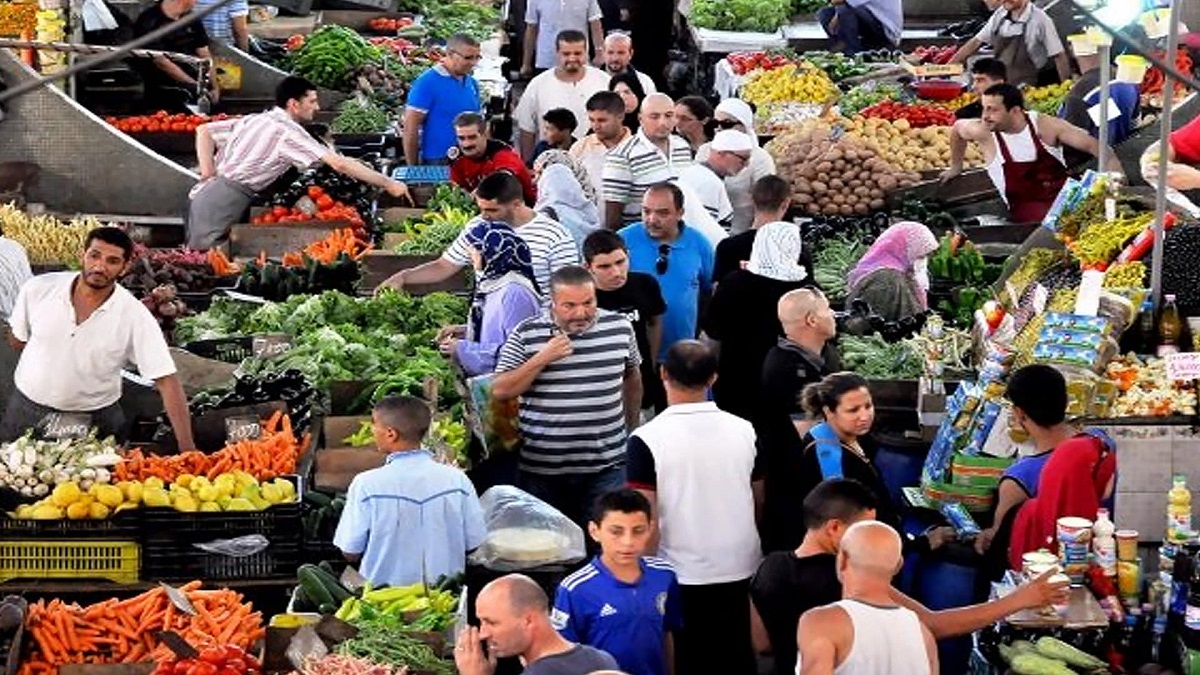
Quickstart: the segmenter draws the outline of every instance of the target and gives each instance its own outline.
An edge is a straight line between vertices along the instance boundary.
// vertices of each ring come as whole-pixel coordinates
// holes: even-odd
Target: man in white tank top
[[[938,672],[937,647],[932,634],[920,621],[915,613],[896,604],[891,597],[891,581],[902,565],[902,542],[894,529],[878,521],[868,520],[851,525],[843,536],[838,557],[838,575],[843,587],[843,600],[805,613],[801,618],[798,631],[799,641],[798,675],[932,675]]]

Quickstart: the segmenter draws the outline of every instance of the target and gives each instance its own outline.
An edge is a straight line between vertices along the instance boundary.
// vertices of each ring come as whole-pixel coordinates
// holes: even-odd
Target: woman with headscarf
[[[620,95],[625,104],[625,116],[624,125],[629,128],[631,133],[636,133],[639,128],[639,115],[641,104],[646,96],[646,92],[636,72],[627,69],[625,72],[612,77],[610,81],[609,90]]]
[[[754,113],[750,105],[741,99],[729,98],[721,101],[714,110],[713,117],[717,130],[737,130],[756,140],[756,146],[751,152],[749,161],[743,169],[735,175],[724,178],[724,184],[733,209],[731,235],[749,230],[754,220],[755,212],[752,191],[754,183],[763,177],[776,174],[776,166],[774,160],[766,150],[757,146],[757,135],[754,124]],[[696,162],[704,162],[709,155],[711,144],[707,143],[697,151]]]
[[[783,295],[794,289],[811,285],[809,272],[801,262],[802,244],[799,225],[778,221],[758,229],[749,261],[744,269],[735,271],[719,282],[707,311],[703,328],[706,337],[720,343],[717,380],[713,388],[714,400],[721,409],[752,421],[757,410],[763,363],[767,354],[783,335],[778,316],[778,302]]]
[[[596,201],[595,187],[587,168],[577,159],[568,152],[556,149],[543,152],[534,162],[532,168],[532,177],[535,184],[540,180],[541,173],[549,166],[558,164],[565,167],[571,172],[589,200]]]
[[[560,223],[573,237],[577,248],[581,248],[583,240],[590,233],[601,227],[599,212],[595,202],[589,199],[583,186],[567,166],[560,164],[551,164],[541,170],[538,180],[538,200],[533,210],[544,214]],[[590,181],[585,181],[583,185],[590,185]]]
[[[476,273],[476,285],[467,325],[446,327],[439,336],[441,352],[452,357],[470,377],[494,371],[499,351],[514,328],[527,318],[537,315],[541,309],[539,291],[534,277],[529,246],[506,223],[482,221],[467,231],[466,239],[470,246]]]
[[[856,299],[864,300],[873,312],[887,320],[895,321],[924,312],[927,308],[927,292],[930,286],[928,271],[928,256],[938,249],[938,240],[924,224],[910,221],[903,221],[893,225],[883,232],[849,274],[848,281],[847,307]]]

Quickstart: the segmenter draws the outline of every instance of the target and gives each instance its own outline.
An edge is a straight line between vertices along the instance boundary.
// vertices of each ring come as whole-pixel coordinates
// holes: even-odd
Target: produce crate
[[[15,539],[0,541],[0,581],[19,579],[105,579],[118,583],[134,583],[138,581],[141,561],[139,544],[131,541],[35,540]]]
[[[193,341],[183,346],[185,350],[201,357],[229,363],[236,364],[247,358],[253,356],[253,336],[240,336]]]
[[[347,221],[324,221],[314,220],[306,223],[274,224],[260,225],[236,224],[231,227],[229,246],[231,257],[241,259],[256,258],[264,252],[268,258],[279,260],[286,253],[300,251],[311,244],[328,238],[333,230],[351,227]]]
[[[293,576],[301,561],[302,542],[301,504],[279,504],[262,511],[246,512],[185,513],[169,508],[143,508],[142,548],[144,555],[143,578],[149,580],[186,580],[198,578],[209,580],[260,579]],[[193,545],[224,539],[229,539],[254,534],[263,535],[271,543],[266,549],[252,555],[237,557],[205,552]]]
[[[416,166],[400,166],[395,168],[392,173],[392,178],[410,185],[415,184],[435,184],[446,183],[450,181],[450,169],[448,165],[420,165]]]
[[[19,519],[6,517],[0,518],[0,540],[36,540],[47,539],[60,540],[64,539],[79,540],[103,539],[129,541],[136,540],[140,527],[140,509],[133,509],[103,520],[72,520],[68,519],[48,520]]]
[[[385,251],[368,251],[360,260],[363,275],[360,284],[361,292],[370,293],[381,283],[397,272],[415,267],[438,258],[438,254],[427,255],[415,254],[398,254]],[[471,289],[472,284],[465,269],[440,283],[425,285],[413,285],[404,289],[415,296],[440,291],[455,293],[464,293]]]

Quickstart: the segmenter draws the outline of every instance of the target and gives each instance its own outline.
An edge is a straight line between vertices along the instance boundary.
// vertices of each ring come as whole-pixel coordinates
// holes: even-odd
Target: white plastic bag
[[[582,560],[586,556],[583,531],[567,517],[550,505],[515,487],[509,486],[496,486],[487,490],[480,499],[488,532],[485,542],[472,554],[472,561],[496,571],[519,571],[554,564],[567,564]]]

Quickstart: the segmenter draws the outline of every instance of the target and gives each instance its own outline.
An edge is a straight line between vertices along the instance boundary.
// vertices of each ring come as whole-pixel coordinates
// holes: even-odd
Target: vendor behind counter
[[[1019,85],[1033,85],[1050,84],[1070,79],[1072,73],[1069,59],[1053,21],[1047,13],[1029,0],[1004,0],[981,30],[955,53],[950,63],[964,63],[984,45],[990,46],[996,58],[1006,64],[1008,82]]]
[[[162,55],[146,59],[142,58],[132,59],[132,65],[142,76],[145,88],[144,103],[147,110],[166,110],[173,113],[190,113],[187,106],[196,103],[206,84],[210,97],[215,101],[219,96],[215,78],[210,76],[207,83],[201,81],[201,72],[192,65],[174,61]],[[146,46],[150,49],[211,59],[208,36],[201,21],[193,21],[183,26],[182,19],[194,9],[197,0],[161,0],[141,12],[133,26],[134,37],[141,37],[170,24],[180,23],[176,29]]]

